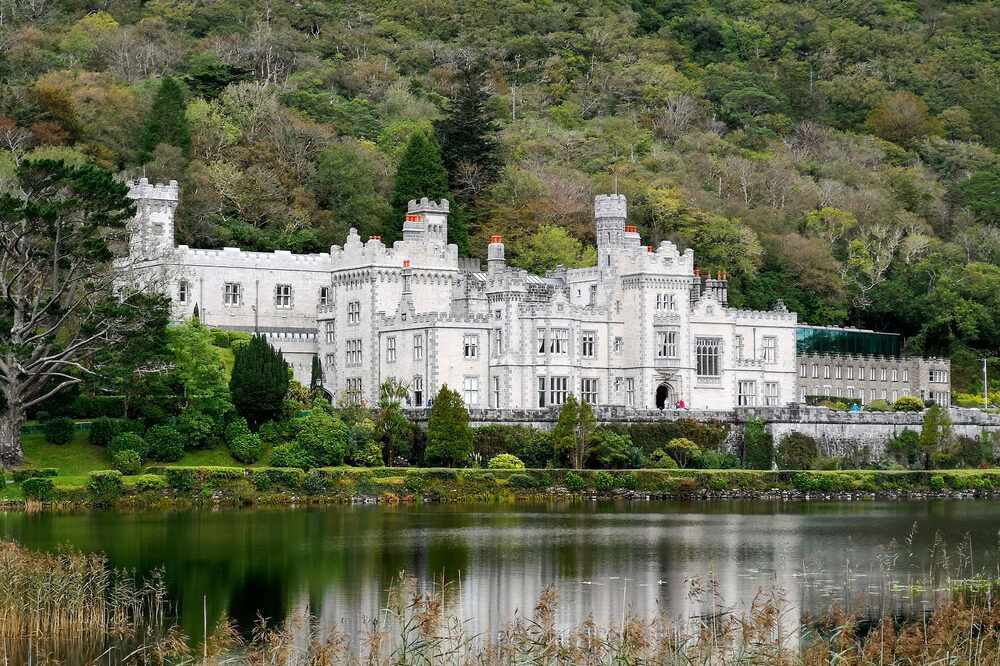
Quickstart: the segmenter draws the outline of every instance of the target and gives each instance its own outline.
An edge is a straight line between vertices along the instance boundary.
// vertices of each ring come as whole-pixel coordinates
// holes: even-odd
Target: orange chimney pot
[[[409,268],[410,266],[410,260],[404,260],[403,263],[403,268]]]

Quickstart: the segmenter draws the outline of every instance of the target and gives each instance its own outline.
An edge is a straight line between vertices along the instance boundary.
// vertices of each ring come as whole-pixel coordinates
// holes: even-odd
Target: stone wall
[[[734,446],[741,440],[744,426],[749,419],[763,419],[777,444],[785,435],[795,432],[806,434],[816,439],[822,456],[853,456],[865,448],[872,459],[883,458],[886,445],[904,429],[919,431],[923,422],[923,412],[839,412],[823,407],[814,407],[795,404],[778,408],[753,408],[726,410],[638,410],[614,406],[596,406],[594,412],[598,423],[651,423],[685,419],[693,419],[704,422],[715,420],[731,424],[732,430],[727,442]],[[480,426],[490,424],[524,425],[538,429],[553,429],[558,419],[559,407],[545,409],[514,409],[508,410],[470,409],[470,426]],[[991,433],[1000,433],[1000,414],[988,414],[976,409],[948,408],[954,435],[978,438],[984,429]],[[430,408],[406,409],[407,417],[425,428]]]

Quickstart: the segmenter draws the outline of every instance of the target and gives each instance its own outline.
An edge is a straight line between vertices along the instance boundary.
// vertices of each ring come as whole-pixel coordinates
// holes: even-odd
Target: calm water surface
[[[836,598],[878,610],[885,606],[905,610],[934,602],[932,590],[914,599],[908,584],[927,580],[932,570],[960,576],[975,570],[996,573],[1000,502],[983,500],[878,503],[674,502],[490,505],[355,506],[278,510],[257,509],[168,512],[7,513],[2,515],[2,534],[37,549],[53,549],[66,542],[86,551],[105,551],[112,565],[144,572],[164,566],[172,600],[178,602],[182,627],[190,635],[201,635],[203,596],[211,619],[225,611],[247,630],[258,614],[277,620],[307,607],[324,624],[355,632],[385,603],[385,591],[401,569],[427,582],[442,575],[454,583],[445,599],[450,608],[460,608],[477,631],[496,629],[516,613],[530,614],[542,586],[555,582],[563,599],[559,619],[567,627],[592,613],[598,621],[620,617],[624,605],[639,615],[691,616],[709,611],[715,602],[691,594],[693,584],[716,580],[724,606],[745,607],[762,586],[779,586],[794,609],[789,619],[796,622],[803,612],[822,613]]]

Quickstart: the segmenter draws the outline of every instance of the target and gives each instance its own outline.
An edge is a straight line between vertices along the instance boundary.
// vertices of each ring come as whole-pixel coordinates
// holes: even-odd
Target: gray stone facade
[[[898,398],[905,395],[913,396],[945,406],[950,405],[950,359],[944,358],[898,357],[799,353],[797,357],[798,366],[799,402],[805,403],[807,396],[827,396],[836,402],[839,398],[859,399],[863,405],[877,399],[884,400],[891,404]]]

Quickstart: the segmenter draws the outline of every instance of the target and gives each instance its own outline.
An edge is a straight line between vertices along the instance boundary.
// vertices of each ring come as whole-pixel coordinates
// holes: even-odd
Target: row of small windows
[[[243,305],[244,299],[244,290],[241,282],[225,282],[223,292],[223,304],[227,307],[239,307]],[[276,284],[273,291],[273,298],[274,306],[279,309],[291,309],[293,305],[293,289],[291,285],[285,284]],[[189,304],[192,299],[192,292],[190,282],[183,281],[178,284],[178,304]],[[330,287],[321,287],[319,293],[319,305],[328,305],[330,298]]]
[[[866,393],[864,388],[846,387],[847,388],[839,387],[813,385],[811,391],[806,387],[801,387],[801,401],[804,402],[806,395],[821,396],[836,397],[858,398],[864,401]],[[909,389],[893,390],[872,388],[868,390],[868,396],[869,400],[873,400],[878,399],[895,401],[901,396],[910,396]]]
[[[871,366],[868,370],[867,376],[870,381],[896,381],[909,382],[909,368],[901,369]],[[822,371],[824,379],[844,379],[845,366],[839,365],[835,366],[824,365]],[[929,382],[944,383],[948,382],[948,372],[944,370],[929,370]],[[811,378],[820,378],[820,364],[811,364]],[[799,373],[800,378],[808,377],[809,365],[801,362]],[[851,380],[855,379],[855,366],[846,366],[846,379]],[[866,375],[865,366],[857,366],[857,379],[863,381]],[[831,369],[834,373],[831,378]]]
[[[737,405],[741,407],[753,407],[758,405],[758,382],[751,380],[740,380],[737,386]],[[765,406],[777,406],[780,404],[779,399],[779,384],[776,382],[764,382],[763,387],[762,404]]]

